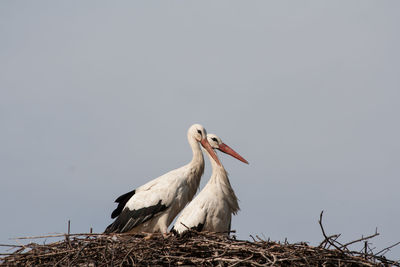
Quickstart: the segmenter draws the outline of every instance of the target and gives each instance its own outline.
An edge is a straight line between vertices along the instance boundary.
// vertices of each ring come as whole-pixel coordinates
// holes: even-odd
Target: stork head
[[[188,138],[192,138],[201,144],[208,152],[217,163],[218,165],[222,165],[221,164],[216,154],[210,145],[207,139],[207,133],[205,129],[202,125],[198,124],[194,124],[189,128],[188,133]]]
[[[222,141],[217,135],[213,134],[208,134],[207,137],[209,143],[213,149],[217,149],[236,158],[237,159],[247,164],[249,164],[247,160],[246,160],[235,151],[227,145],[222,142]]]
[[[189,128],[188,132],[188,135],[194,138],[197,142],[201,142],[207,135],[206,129],[201,125],[199,124],[194,124]]]

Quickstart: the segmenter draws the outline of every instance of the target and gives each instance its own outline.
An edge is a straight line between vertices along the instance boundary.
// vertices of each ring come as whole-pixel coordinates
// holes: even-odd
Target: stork
[[[193,154],[191,162],[180,168],[171,171],[127,193],[122,195],[115,200],[118,204],[117,208],[111,213],[111,218],[116,218],[115,221],[106,228],[105,233],[132,233],[141,232],[152,233],[156,232],[167,233],[168,226],[180,211],[184,208],[187,203],[191,201],[199,186],[200,179],[204,171],[204,158],[199,143],[201,144],[213,159],[216,165],[220,165],[219,159],[208,142],[206,130],[199,124],[194,124],[189,129],[187,135]]]
[[[197,231],[219,232],[228,234],[231,227],[231,220],[232,214],[236,214],[239,210],[238,200],[232,188],[226,171],[223,166],[216,161],[207,150],[212,166],[212,174],[210,179],[201,192],[184,209],[171,230],[174,233],[181,234],[185,232],[189,229],[193,229]],[[248,162],[230,147],[223,143],[219,137],[213,134],[208,134],[207,139],[213,149],[217,149],[234,157],[243,162],[248,164]]]

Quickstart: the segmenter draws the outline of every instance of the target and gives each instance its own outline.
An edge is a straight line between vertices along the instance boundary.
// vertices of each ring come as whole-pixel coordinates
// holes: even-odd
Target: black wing
[[[203,229],[205,222],[201,223],[200,223],[196,226],[189,228],[192,230],[194,230],[198,232],[201,232]]]
[[[114,201],[117,203],[118,203],[118,205],[116,209],[112,212],[111,217],[113,219],[120,215],[122,211],[126,204],[129,200],[135,193],[135,190],[133,190],[120,196]]]
[[[194,226],[186,230],[180,234],[174,229],[174,227],[171,228],[170,232],[174,233],[173,234],[178,236],[186,234],[188,231],[189,230],[200,232],[202,231],[204,227],[205,221],[202,223],[200,223],[196,226]]]
[[[161,199],[156,205],[143,208],[136,210],[131,210],[127,207],[122,210],[116,220],[106,228],[105,233],[122,233],[127,232],[131,230],[135,227],[153,218],[156,214],[165,210],[168,208],[165,204],[161,204]]]

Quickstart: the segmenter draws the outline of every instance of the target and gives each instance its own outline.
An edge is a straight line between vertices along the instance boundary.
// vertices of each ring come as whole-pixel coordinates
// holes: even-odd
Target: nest
[[[120,234],[66,234],[64,239],[53,243],[43,245],[35,243],[13,247],[17,250],[0,259],[3,266],[112,266],[163,266],[167,265],[174,266],[180,265],[191,266],[195,265],[208,266],[390,266],[395,265],[399,267],[398,263],[381,258],[377,258],[372,255],[364,255],[358,252],[349,252],[335,248],[331,249],[324,248],[324,244],[318,247],[309,246],[305,243],[290,244],[273,242],[259,239],[251,241],[237,240],[230,236],[211,233],[198,233],[191,232],[181,237],[169,235],[154,234],[150,236],[140,234],[136,235]]]
[[[140,234],[93,234],[91,229],[90,233],[78,234],[70,234],[70,221],[68,221],[68,234],[64,234],[33,237],[26,237],[18,239],[45,239],[51,237],[63,237],[63,239],[49,244],[30,243],[26,245],[1,245],[15,250],[10,253],[3,253],[0,262],[1,266],[80,266],[84,267],[111,266],[199,266],[337,266],[400,266],[400,262],[388,260],[384,256],[391,248],[400,244],[400,241],[375,253],[369,246],[369,240],[380,234],[376,230],[374,234],[346,243],[338,242],[339,234],[327,236],[322,223],[323,210],[320,215],[319,223],[324,239],[318,247],[310,246],[306,243],[300,243],[290,244],[286,241],[283,243],[264,240],[259,237],[250,236],[254,241],[237,240],[234,236],[223,234],[198,232],[189,229],[183,236],[155,234],[150,235]],[[348,246],[363,242],[364,246],[361,251],[351,251]]]

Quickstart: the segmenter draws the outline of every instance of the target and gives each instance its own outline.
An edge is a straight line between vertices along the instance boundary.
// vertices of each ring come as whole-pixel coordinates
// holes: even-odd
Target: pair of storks
[[[243,162],[248,163],[245,159],[224,143],[215,134],[208,134],[202,125],[194,124],[188,130],[188,140],[193,152],[193,157],[190,163],[180,168],[171,171],[117,198],[118,207],[112,213],[111,218],[116,218],[114,222],[106,228],[105,233],[133,233],[144,232],[149,233],[160,232],[164,234],[168,233],[168,227],[183,208],[182,213],[177,219],[172,229],[174,233],[181,234],[190,229],[213,232],[229,233],[231,225],[231,214],[236,214],[239,209],[237,198],[229,182],[228,175],[213,149],[217,149],[234,157]],[[192,202],[193,197],[198,189],[201,177],[204,171],[204,158],[199,144],[203,146],[210,159],[212,167],[212,175],[208,183]]]

